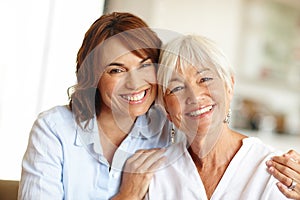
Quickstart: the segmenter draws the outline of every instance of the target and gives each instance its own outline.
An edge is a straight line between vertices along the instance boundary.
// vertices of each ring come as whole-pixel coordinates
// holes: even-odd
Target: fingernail
[[[269,160],[267,161],[266,162],[267,167],[268,166],[272,166],[272,162],[273,161]]]
[[[274,172],[274,167],[269,167],[268,170],[271,174],[272,173]]]

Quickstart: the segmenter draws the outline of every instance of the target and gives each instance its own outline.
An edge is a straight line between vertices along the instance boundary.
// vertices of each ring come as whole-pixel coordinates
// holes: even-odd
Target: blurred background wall
[[[38,113],[54,106],[68,103],[67,88],[75,83],[75,64],[76,54],[81,44],[84,34],[93,21],[103,13],[115,11],[126,11],[131,12],[141,17],[152,27],[156,29],[167,29],[184,34],[201,34],[217,42],[236,69],[235,99],[232,105],[233,115],[231,126],[251,136],[258,136],[271,145],[286,151],[292,147],[300,152],[300,0],[184,0],[92,0],[87,1],[79,0],[46,0],[42,1],[34,0],[24,1],[18,0],[0,1],[1,30],[0,92],[0,179],[19,179],[21,159],[25,151],[31,126]]]
[[[21,170],[21,160],[27,145],[28,138],[31,127],[38,114],[39,113],[56,105],[68,104],[67,88],[75,84],[75,78],[76,54],[82,42],[84,34],[89,27],[103,12],[104,0],[30,0],[26,1],[20,0],[11,0],[9,1],[0,1],[0,23],[1,21],[0,46],[0,132],[0,179],[19,179]]]

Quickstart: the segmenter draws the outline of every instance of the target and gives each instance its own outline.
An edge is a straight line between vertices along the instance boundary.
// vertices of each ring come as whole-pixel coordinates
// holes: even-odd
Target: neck
[[[100,136],[104,135],[115,145],[119,146],[120,144],[123,140],[129,133],[134,123],[135,119],[134,119],[129,116],[122,116],[114,114],[110,112],[101,111],[98,117],[97,118]]]
[[[122,142],[127,136],[131,129],[133,125],[134,121],[131,117],[126,118],[122,117],[116,119],[114,115],[110,112],[100,112],[99,116],[97,118],[99,134],[101,144],[104,156],[111,165],[115,152]]]
[[[205,188],[208,199],[210,199],[218,184],[226,170],[230,162],[240,148],[242,144],[242,140],[245,136],[237,133],[229,129],[226,125],[218,135],[211,133],[207,133],[205,137],[200,140],[194,140],[189,149],[190,154],[193,160],[199,174],[202,180]]]
[[[205,165],[205,166],[209,166],[224,165],[225,163],[229,164],[230,161],[235,154],[241,146],[243,137],[239,134],[229,129],[226,124],[218,133],[209,133],[205,134],[205,136],[200,139],[195,138],[191,144],[189,150],[191,155],[197,166],[201,168]]]

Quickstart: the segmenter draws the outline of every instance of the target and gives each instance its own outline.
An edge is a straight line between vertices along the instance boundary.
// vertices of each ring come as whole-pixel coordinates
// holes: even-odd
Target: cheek
[[[152,67],[144,70],[141,70],[140,77],[138,78],[142,78],[147,82],[153,84],[157,84],[157,80],[155,68],[154,67],[152,68]]]
[[[169,97],[165,99],[165,103],[166,103],[167,110],[170,116],[173,120],[180,117],[181,119],[182,111],[182,110],[180,102],[177,97]]]
[[[225,89],[223,84],[219,83],[218,84],[214,84],[208,87],[208,91],[210,95],[213,99],[219,103],[223,104],[226,99]]]
[[[118,85],[118,81],[116,81],[110,78],[109,79],[105,77],[101,78],[98,84],[98,88],[100,93],[102,97],[107,96],[112,96],[112,95],[117,89]]]

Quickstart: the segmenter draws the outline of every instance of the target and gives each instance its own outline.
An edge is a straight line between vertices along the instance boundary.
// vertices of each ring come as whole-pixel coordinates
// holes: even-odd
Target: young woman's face
[[[221,127],[226,114],[226,110],[228,110],[229,103],[231,96],[227,90],[223,81],[219,77],[216,71],[215,71],[210,68],[198,68],[191,66],[187,66],[184,70],[173,73],[171,80],[167,86],[167,90],[164,99],[169,117],[174,123],[175,125],[186,133],[188,137],[194,137],[197,135],[201,137],[206,135],[210,131],[220,128]]]
[[[135,55],[131,52],[127,52],[117,57],[112,53],[108,53],[107,57],[111,57],[111,61],[106,64],[102,75],[98,84],[98,88],[101,95],[101,112],[111,112],[116,115],[120,116],[129,115],[134,118],[147,112],[156,97],[157,92],[156,69],[150,58],[146,57],[142,58]],[[106,52],[113,52],[113,47]]]

